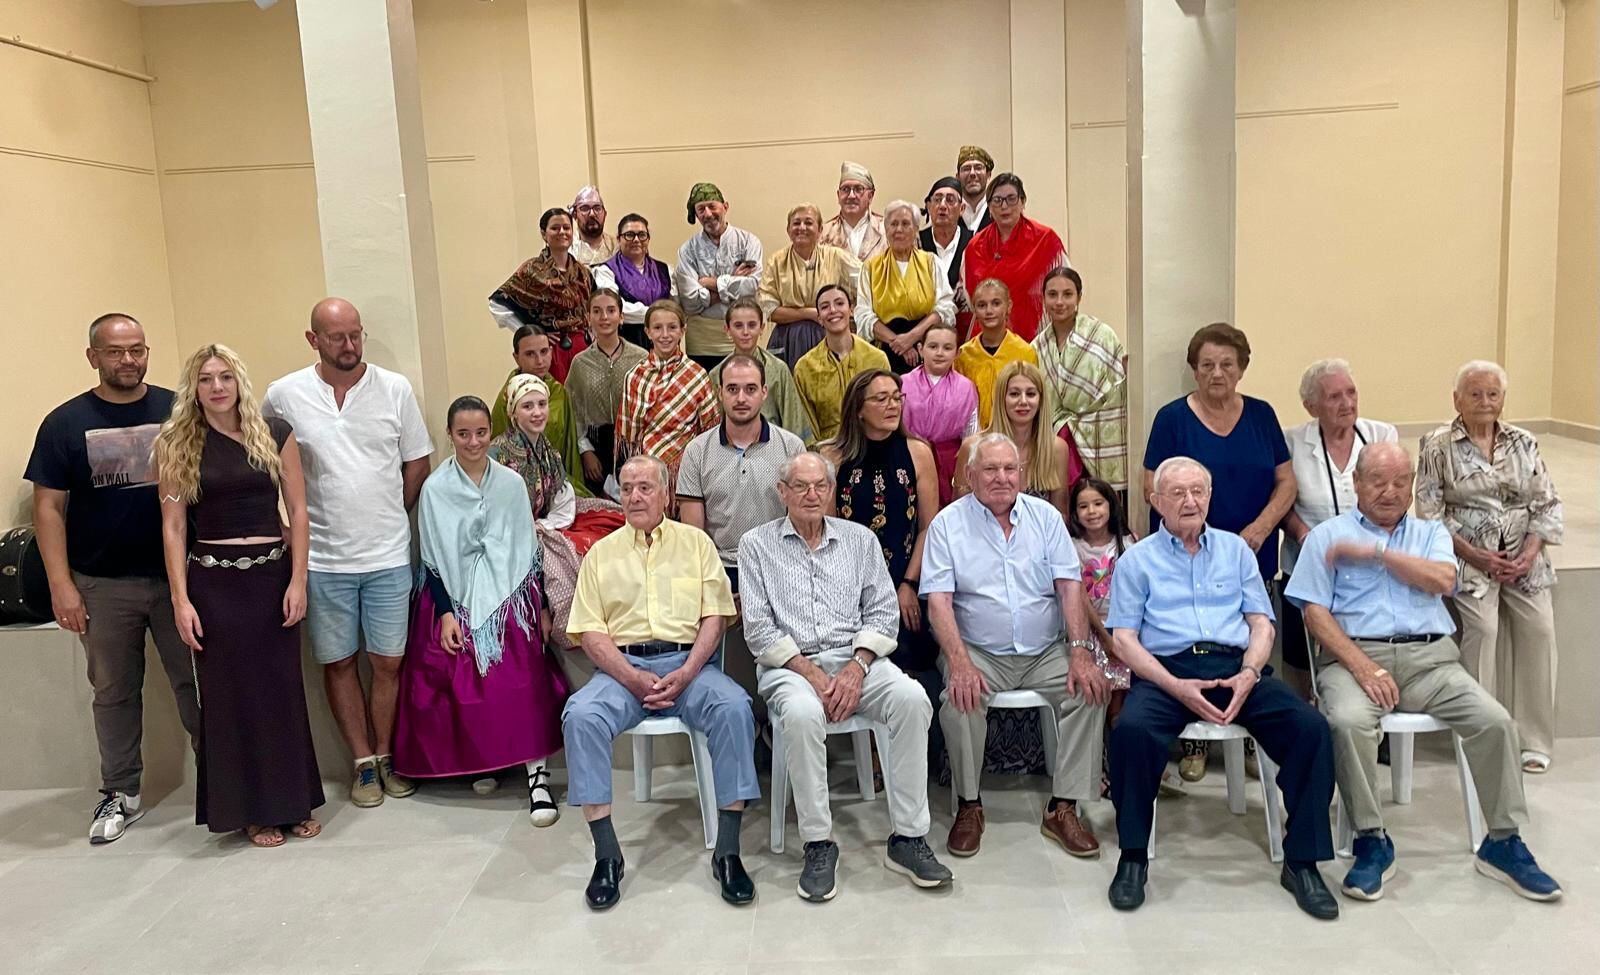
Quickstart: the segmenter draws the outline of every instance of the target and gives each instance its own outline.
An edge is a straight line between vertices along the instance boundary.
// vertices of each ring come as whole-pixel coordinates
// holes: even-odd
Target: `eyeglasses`
[[[854,185],[843,185],[838,188],[838,193],[847,196],[856,196],[865,195],[873,191],[869,188],[864,186]]]
[[[94,351],[101,356],[115,360],[123,360],[137,362],[142,361],[150,354],[147,346],[141,345],[127,348],[107,347],[96,347]]]
[[[826,494],[830,486],[828,482],[824,481],[800,482],[784,482],[791,491],[802,496],[822,496]]]
[[[1180,502],[1186,499],[1203,500],[1210,494],[1210,488],[1203,486],[1197,486],[1190,488],[1169,488],[1162,491],[1162,496],[1174,502]]]
[[[903,400],[903,392],[893,392],[870,395],[865,398],[865,402],[878,406],[883,406],[893,404],[900,404]]]
[[[961,197],[954,193],[950,192],[942,192],[931,197],[929,202],[933,205],[956,206],[960,205],[962,201]]]
[[[575,212],[578,214],[586,215],[603,214],[605,210],[604,204],[586,204],[575,207]]]
[[[989,203],[991,207],[1009,207],[1017,205],[1021,202],[1020,195],[1014,194],[1006,194],[1002,195],[996,195],[990,198]]]
[[[651,234],[647,231],[628,231],[620,234],[620,239],[628,241],[641,241],[650,239]]]

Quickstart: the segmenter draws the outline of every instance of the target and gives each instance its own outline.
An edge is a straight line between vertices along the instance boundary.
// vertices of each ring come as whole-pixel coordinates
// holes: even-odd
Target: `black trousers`
[[[1333,859],[1329,812],[1334,786],[1334,769],[1329,726],[1321,714],[1299,699],[1285,684],[1268,675],[1252,690],[1236,719],[1279,767],[1277,785],[1283,790],[1287,820],[1284,848],[1285,860],[1309,862]],[[1148,848],[1154,805],[1172,739],[1197,716],[1155,684],[1135,677],[1110,738],[1110,788],[1117,815],[1120,848],[1128,851]],[[1185,651],[1159,659],[1175,677],[1207,680],[1232,677],[1241,669],[1241,655]],[[1204,692],[1207,699],[1220,709],[1226,709],[1232,692],[1225,687]]]

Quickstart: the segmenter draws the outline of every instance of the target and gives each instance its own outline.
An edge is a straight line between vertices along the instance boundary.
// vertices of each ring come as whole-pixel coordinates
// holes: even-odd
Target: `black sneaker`
[[[953,880],[953,873],[939,861],[927,843],[925,837],[909,837],[894,835],[887,842],[885,864],[890,870],[906,875],[914,885],[924,888],[938,888],[950,885]]]
[[[103,797],[94,811],[90,832],[90,842],[94,845],[103,845],[119,839],[127,827],[142,817],[144,813],[139,796],[111,790],[101,790]]]
[[[800,897],[811,902],[825,902],[832,899],[837,892],[836,871],[839,852],[837,844],[831,840],[807,842],[804,847],[804,862],[797,888]]]

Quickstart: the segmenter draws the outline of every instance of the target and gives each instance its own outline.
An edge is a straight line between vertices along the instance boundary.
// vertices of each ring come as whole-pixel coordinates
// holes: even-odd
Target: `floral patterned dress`
[[[1080,538],[1072,538],[1082,566],[1082,583],[1091,607],[1103,625],[1108,612],[1114,564],[1120,553],[1134,544],[1135,540],[1132,536],[1124,536],[1119,547],[1115,539],[1101,545],[1094,545]],[[1097,646],[1095,652],[1097,662],[1114,689],[1126,690],[1130,683],[1130,674],[1126,666],[1110,658],[1105,648]]]

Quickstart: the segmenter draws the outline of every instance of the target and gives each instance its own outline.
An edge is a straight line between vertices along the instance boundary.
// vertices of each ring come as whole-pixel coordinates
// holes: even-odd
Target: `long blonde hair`
[[[202,366],[212,358],[222,361],[236,379],[237,397],[236,409],[239,416],[242,440],[251,467],[268,474],[276,487],[280,482],[282,466],[276,443],[261,412],[245,368],[239,356],[224,344],[210,344],[200,348],[187,360],[175,392],[172,414],[163,424],[154,444],[153,453],[157,476],[174,490],[177,498],[191,505],[200,499],[200,462],[208,428],[203,409],[198,402],[198,378]]]
[[[1050,391],[1039,368],[1035,364],[1017,359],[1003,367],[995,379],[991,420],[986,432],[1001,433],[1011,438],[1021,448],[1026,446],[1030,457],[1022,489],[1031,492],[1051,492],[1063,487],[1064,473],[1055,462],[1052,426],[1053,408]],[[1031,382],[1040,393],[1039,406],[1034,418],[1032,435],[1023,442],[1005,408],[1006,391],[1011,380],[1019,376]]]

